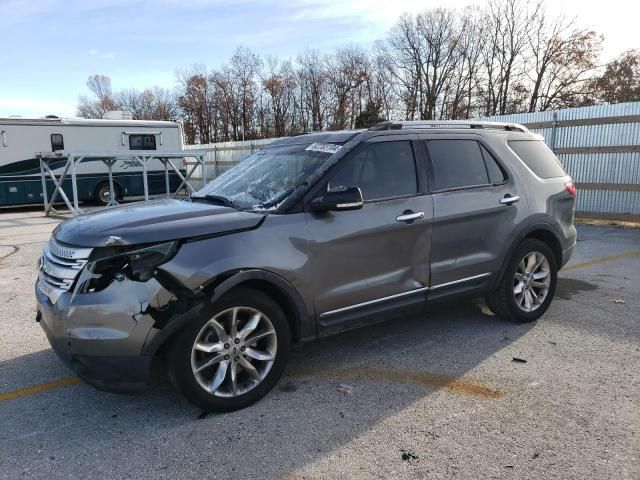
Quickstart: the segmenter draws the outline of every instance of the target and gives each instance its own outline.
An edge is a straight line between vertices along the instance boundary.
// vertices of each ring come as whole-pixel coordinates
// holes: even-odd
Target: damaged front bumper
[[[143,283],[126,279],[122,281],[115,281],[102,291],[75,295],[72,302],[72,292],[61,293],[54,304],[36,283],[35,291],[37,302],[37,319],[45,332],[52,347],[59,357],[86,382],[102,390],[125,392],[139,391],[146,386],[151,368],[153,356],[143,354],[144,345],[156,322],[148,312],[156,307],[168,304],[172,296],[154,278]]]

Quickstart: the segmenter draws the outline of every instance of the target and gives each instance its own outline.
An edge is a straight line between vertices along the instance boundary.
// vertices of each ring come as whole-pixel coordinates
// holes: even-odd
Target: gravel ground
[[[557,296],[547,314],[535,324],[514,325],[493,317],[478,303],[438,307],[416,318],[404,318],[324,340],[294,350],[286,375],[266,398],[246,410],[223,415],[203,414],[181,398],[161,375],[144,395],[130,396],[103,393],[76,381],[51,350],[36,321],[33,290],[36,259],[57,220],[42,218],[39,210],[0,211],[0,478],[197,478],[288,479],[347,478],[576,478],[640,478],[640,230],[597,226],[580,227],[577,251],[569,267],[561,272]],[[337,391],[340,383],[353,387],[351,395]],[[47,384],[31,391],[24,388]]]

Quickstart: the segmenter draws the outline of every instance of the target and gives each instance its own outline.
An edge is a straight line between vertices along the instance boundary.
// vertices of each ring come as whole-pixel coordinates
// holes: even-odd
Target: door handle
[[[424,212],[408,212],[400,215],[396,217],[396,221],[399,222],[403,222],[410,223],[414,221],[414,220],[418,220],[424,218],[425,215]]]
[[[505,205],[510,205],[519,201],[521,197],[517,196],[512,196],[508,194],[504,197],[498,201],[500,202],[498,203]]]

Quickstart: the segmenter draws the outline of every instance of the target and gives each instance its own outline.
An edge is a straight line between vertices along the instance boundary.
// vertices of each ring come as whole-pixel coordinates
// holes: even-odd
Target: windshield
[[[194,199],[208,199],[212,201],[220,201],[238,209],[265,210],[274,209],[288,196],[335,153],[341,146],[334,144],[316,144],[290,145],[268,147],[252,155],[220,176],[192,195]]]

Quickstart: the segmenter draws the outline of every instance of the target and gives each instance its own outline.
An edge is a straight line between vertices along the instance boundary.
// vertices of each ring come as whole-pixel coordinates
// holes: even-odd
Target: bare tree
[[[253,110],[256,99],[257,86],[256,77],[261,64],[261,59],[247,48],[239,47],[232,57],[228,68],[231,79],[234,83],[235,100],[238,105],[238,109],[240,113],[240,122],[242,139],[252,136],[251,127],[251,121],[253,117]]]
[[[545,11],[541,11],[530,28],[528,34],[533,63],[532,88],[528,110],[532,112],[540,110],[546,110],[552,107],[568,107],[580,102],[575,99],[582,96],[588,75],[596,68],[603,38],[590,30],[581,29],[575,26],[575,20],[567,20],[563,15],[554,19],[549,19]]]
[[[298,73],[301,103],[301,107],[306,114],[302,113],[303,118],[307,117],[310,121],[303,120],[302,129],[304,132],[309,128],[314,131],[322,130],[325,126],[327,91],[327,73],[323,68],[322,58],[317,51],[307,50],[297,58],[298,66]]]
[[[527,30],[538,14],[540,4],[536,4],[531,10],[529,4],[516,0],[490,0],[482,20],[484,27],[484,36],[485,40],[482,56],[483,70],[480,91],[484,105],[483,109],[486,116],[490,115],[511,113],[518,110],[521,106],[510,97],[512,85],[521,81],[526,72],[526,50],[528,43]]]
[[[330,128],[338,130],[353,127],[351,119],[354,104],[352,94],[356,88],[366,81],[368,73],[368,57],[364,50],[357,47],[346,47],[336,51],[334,55],[325,58],[325,65],[329,91],[332,96],[333,107]]]
[[[269,99],[270,115],[273,127],[264,133],[271,133],[276,137],[283,136],[289,133],[290,118],[294,107],[294,102],[296,82],[291,62],[287,60],[282,62],[278,61],[275,57],[271,57],[266,61],[267,67],[266,72],[263,73],[262,86]]]
[[[203,66],[192,70],[178,73],[178,103],[182,112],[185,137],[188,143],[211,143],[219,140],[215,126],[215,121],[217,117],[216,106],[214,100],[214,91],[212,83]]]
[[[607,64],[602,75],[594,78],[590,81],[590,87],[595,94],[598,101],[613,103],[625,102],[640,101],[640,50],[633,49],[624,52],[613,61]]]
[[[112,91],[109,77],[94,74],[87,83],[90,95],[79,97],[78,114],[97,119],[107,110],[128,109],[139,119],[167,119],[181,117],[187,141],[203,143],[287,135],[310,130],[339,129],[366,126],[383,119],[457,119],[582,105],[602,101],[640,100],[640,51],[630,51],[604,67],[598,67],[603,37],[563,16],[550,16],[543,0],[486,0],[485,6],[462,9],[430,8],[416,15],[402,15],[388,33],[370,51],[353,44],[326,54],[307,49],[292,59],[262,58],[246,48],[238,48],[228,62],[211,71],[199,66],[178,74],[174,91],[155,88]]]
[[[91,98],[83,95],[79,96],[78,112],[78,116],[88,118],[101,118],[105,112],[110,111],[117,110],[118,106],[113,97],[110,77],[102,75],[93,75],[88,78],[86,85],[95,98]]]

